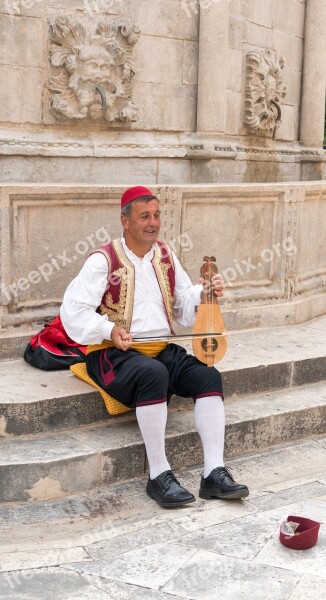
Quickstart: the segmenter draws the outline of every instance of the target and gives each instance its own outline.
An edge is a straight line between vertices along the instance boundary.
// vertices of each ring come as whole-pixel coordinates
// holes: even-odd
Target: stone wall
[[[302,90],[310,103],[311,73],[315,74],[322,89],[324,76],[313,67],[311,47],[305,26],[317,45],[320,64],[326,56],[325,36],[315,28],[319,16],[326,15],[325,0],[263,0],[201,0],[201,4],[196,0],[2,0],[0,11],[0,181],[6,183],[100,183],[110,185],[136,183],[154,184],[313,180],[326,178],[325,155],[314,133],[306,143],[300,132]],[[108,122],[101,112],[99,95],[96,114],[82,119],[59,119],[51,108],[50,78],[60,70],[52,65],[49,55],[49,26],[58,16],[78,19],[88,31],[100,18],[121,23],[126,19],[139,26],[140,37],[130,45],[134,69],[132,98],[138,110],[136,119]],[[247,72],[247,54],[253,51],[261,53],[271,51],[276,61],[284,57],[285,65],[282,71],[286,94],[281,101],[281,119],[275,132],[250,129],[245,123]],[[321,89],[314,99],[314,115],[324,109]],[[308,41],[309,57],[305,54],[304,34]],[[303,71],[307,90],[301,88]]]
[[[326,220],[326,181],[321,183],[216,185],[162,186],[153,188],[160,198],[163,212],[162,237],[170,243],[194,282],[198,280],[203,255],[215,255],[219,269],[228,285],[222,308],[228,328],[240,329],[257,326],[269,326],[302,322],[326,312],[326,266],[324,225]],[[81,267],[89,252],[103,243],[120,235],[119,211],[122,188],[113,186],[1,186],[0,191],[1,212],[0,323],[1,332],[39,327],[45,317],[57,314],[65,288]]]

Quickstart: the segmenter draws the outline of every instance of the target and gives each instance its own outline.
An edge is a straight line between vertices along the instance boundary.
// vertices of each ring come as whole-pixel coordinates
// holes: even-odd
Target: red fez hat
[[[148,188],[140,186],[136,186],[128,189],[124,192],[121,198],[121,208],[122,208],[129,203],[134,200],[140,197],[144,196],[155,197],[151,191]]]
[[[317,543],[318,537],[318,532],[321,524],[310,519],[298,516],[291,515],[287,517],[287,522],[293,523],[297,526],[293,534],[291,535],[284,531],[284,522],[281,526],[280,531],[280,542],[285,546],[292,549],[307,549],[312,547]]]

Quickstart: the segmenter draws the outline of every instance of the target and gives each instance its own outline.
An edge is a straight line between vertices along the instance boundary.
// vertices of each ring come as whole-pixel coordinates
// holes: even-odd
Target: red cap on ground
[[[140,186],[136,186],[134,187],[128,188],[123,194],[121,198],[121,208],[122,208],[127,204],[136,199],[142,196],[154,196],[154,195],[148,188]]]
[[[317,542],[318,538],[318,534],[320,523],[317,522],[310,519],[298,516],[291,515],[287,517],[287,521],[292,521],[299,524],[294,536],[289,536],[284,534],[281,526],[280,535],[280,542],[285,546],[292,549],[307,549],[313,547]]]

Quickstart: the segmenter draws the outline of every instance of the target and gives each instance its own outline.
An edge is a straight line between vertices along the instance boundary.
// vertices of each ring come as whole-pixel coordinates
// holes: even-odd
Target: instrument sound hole
[[[218,346],[218,342],[216,339],[212,338],[205,338],[202,342],[202,347],[205,352],[214,352],[217,350]]]

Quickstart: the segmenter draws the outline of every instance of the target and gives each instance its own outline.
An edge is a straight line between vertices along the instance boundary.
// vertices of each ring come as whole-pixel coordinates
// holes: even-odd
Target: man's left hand
[[[213,275],[212,280],[212,288],[214,292],[217,297],[221,297],[223,296],[224,284],[222,276],[219,274],[215,274],[217,275]]]

